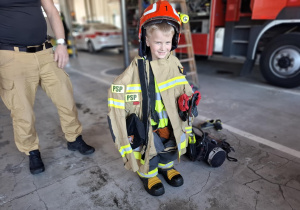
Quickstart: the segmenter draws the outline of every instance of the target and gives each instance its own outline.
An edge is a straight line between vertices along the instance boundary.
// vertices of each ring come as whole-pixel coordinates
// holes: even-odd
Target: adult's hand
[[[55,51],[54,56],[54,60],[58,63],[58,67],[60,68],[64,68],[68,62],[69,60],[69,56],[67,50],[67,46],[63,45],[57,45]]]

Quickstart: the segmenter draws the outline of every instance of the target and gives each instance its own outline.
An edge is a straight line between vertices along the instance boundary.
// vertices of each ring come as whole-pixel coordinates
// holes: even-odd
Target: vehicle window
[[[84,27],[83,25],[83,30],[84,32],[89,30],[90,26],[86,25]]]

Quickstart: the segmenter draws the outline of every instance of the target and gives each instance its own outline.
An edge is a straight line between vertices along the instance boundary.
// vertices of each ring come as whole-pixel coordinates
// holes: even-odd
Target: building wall
[[[74,10],[76,18],[76,22],[80,23],[84,23],[87,21],[89,14],[86,14],[86,11],[90,13],[91,17],[88,19],[95,21],[99,21],[105,23],[109,23],[121,28],[120,11],[120,0],[73,0]],[[90,5],[91,3],[91,11],[90,8],[86,9],[86,5]]]
[[[84,1],[86,0],[73,0],[74,9],[76,20],[76,22],[81,24],[86,22],[86,14],[85,7],[85,3]]]

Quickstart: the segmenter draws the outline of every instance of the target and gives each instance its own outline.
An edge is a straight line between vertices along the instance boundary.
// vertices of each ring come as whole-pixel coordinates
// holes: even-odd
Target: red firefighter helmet
[[[172,46],[171,51],[177,48],[180,36],[180,32],[181,20],[179,15],[176,10],[172,7],[168,1],[160,0],[157,2],[152,4],[146,8],[141,18],[140,17],[139,28],[139,44],[140,42],[139,51],[139,55],[142,57],[146,56],[149,51],[149,49],[146,45],[146,41],[145,34],[146,36],[146,31],[145,27],[154,24],[165,22],[174,27],[175,31],[172,42]]]

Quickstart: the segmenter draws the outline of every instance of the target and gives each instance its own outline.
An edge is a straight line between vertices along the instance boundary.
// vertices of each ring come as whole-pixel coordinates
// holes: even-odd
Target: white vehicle
[[[123,43],[122,42],[122,34],[120,29],[113,25],[101,23],[88,23],[90,24],[85,24],[81,27],[77,27],[77,29],[76,33],[73,32],[77,49],[80,49],[87,50],[92,53],[96,51],[98,51],[104,48],[118,48],[122,47]]]

